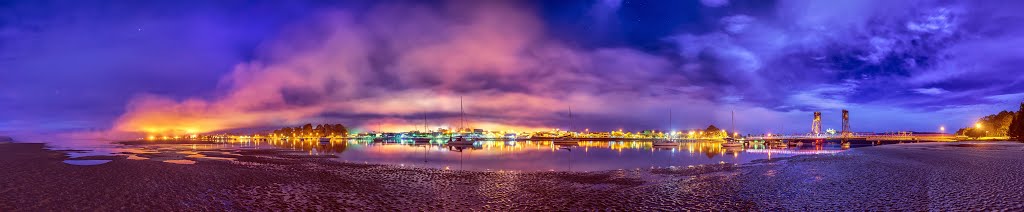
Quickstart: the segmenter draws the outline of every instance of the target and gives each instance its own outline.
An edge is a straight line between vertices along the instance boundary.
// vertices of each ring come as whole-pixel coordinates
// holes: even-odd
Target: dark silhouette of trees
[[[1024,122],[1024,106],[1024,102],[1022,102],[1018,111],[1011,122],[1008,127],[1007,135],[1012,139],[1018,141],[1024,142]]]
[[[333,128],[333,132],[337,133],[335,135],[343,136],[347,136],[348,135],[348,131],[346,127],[344,125],[340,124],[335,124]]]
[[[310,124],[304,124],[306,125],[302,126],[302,130],[301,133],[305,135],[312,134],[313,132],[313,126]]]
[[[709,125],[705,130],[705,132],[716,132],[720,131],[720,129],[713,125]]]
[[[280,129],[274,130],[272,133],[279,136],[284,136],[313,137],[336,136],[342,136],[344,137],[348,135],[348,130],[344,125],[340,124],[319,124],[314,127],[312,124],[306,124],[302,126],[293,128],[291,127],[284,127]]]
[[[994,115],[985,116],[977,121],[981,124],[981,128],[972,125],[968,127],[959,129],[956,134],[972,137],[997,136],[1009,136],[1009,132],[1010,126],[1019,114],[1019,112],[1006,111],[1002,111]]]
[[[727,136],[727,133],[723,132],[722,129],[720,129],[713,125],[709,125],[705,130],[704,132],[704,136],[709,137],[723,137]]]

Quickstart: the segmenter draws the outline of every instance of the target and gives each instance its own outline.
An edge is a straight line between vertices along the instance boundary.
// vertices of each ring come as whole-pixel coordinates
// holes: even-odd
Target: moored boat
[[[411,139],[416,143],[430,143],[431,139],[432,138],[426,137],[418,137]]]
[[[652,142],[652,146],[659,147],[675,147],[680,145],[680,142],[678,142],[673,140],[669,140],[665,139],[667,140],[659,140]]]
[[[725,147],[739,147],[743,146],[743,144],[736,140],[731,138],[725,138],[725,142],[722,143],[722,146]]]

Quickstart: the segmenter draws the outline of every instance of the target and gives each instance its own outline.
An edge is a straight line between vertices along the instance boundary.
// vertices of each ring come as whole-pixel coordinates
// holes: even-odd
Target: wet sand
[[[176,158],[172,160],[190,160],[196,163],[173,163],[148,159],[166,157],[166,153],[154,152],[118,156],[94,156],[80,159],[112,161],[87,167],[63,163],[67,156],[63,152],[46,150],[42,144],[0,143],[0,211],[75,210],[276,210],[291,209],[338,210],[347,209],[380,211],[407,210],[481,211],[504,210],[528,211],[545,210],[885,210],[946,210],[991,209],[1022,210],[1024,187],[1024,144],[1012,143],[979,144],[951,143],[906,144],[853,149],[839,154],[808,155],[740,165],[724,164],[662,169],[646,169],[593,172],[476,172],[343,163],[320,157],[303,157],[272,150],[242,150],[226,154],[208,153],[222,159],[194,158]]]
[[[810,211],[833,210],[912,211],[991,211],[995,210],[1024,211],[1024,144],[1011,142],[957,142],[953,143],[925,143],[890,145],[854,149],[839,154],[789,158],[782,162],[754,164],[748,165],[736,180],[744,182],[745,186],[740,192],[742,199],[757,200],[759,210],[789,210]]]

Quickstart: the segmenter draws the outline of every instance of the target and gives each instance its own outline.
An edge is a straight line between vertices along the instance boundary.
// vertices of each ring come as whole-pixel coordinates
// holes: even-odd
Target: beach
[[[95,165],[81,166],[66,163],[67,152],[47,150],[43,144],[23,143],[0,143],[0,207],[1,211],[75,210],[133,211],[232,210],[375,210],[482,211],[505,210],[524,211],[547,210],[755,210],[759,211],[850,210],[1024,210],[1024,144],[1007,142],[970,143],[958,142],[905,144],[858,148],[834,154],[805,155],[739,164],[713,164],[689,167],[651,168],[586,172],[563,172],[465,171],[337,162],[321,156],[288,155],[288,150],[196,151],[187,154],[205,156],[179,158],[168,151],[135,152],[129,155],[93,156],[81,159],[110,161]]]

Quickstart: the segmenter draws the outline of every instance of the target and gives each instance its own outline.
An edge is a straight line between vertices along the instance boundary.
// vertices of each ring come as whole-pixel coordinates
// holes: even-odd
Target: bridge
[[[811,132],[803,135],[776,135],[752,136],[740,139],[744,140],[783,141],[820,141],[839,140],[843,142],[856,141],[873,141],[877,142],[886,141],[952,141],[956,139],[955,135],[945,134],[936,134],[932,133],[918,134],[911,132],[881,133],[883,134],[869,133],[862,133],[860,134],[852,132],[849,120],[849,111],[844,109],[842,112],[842,131],[837,134],[828,133],[822,133],[821,112],[814,112],[811,125]]]
[[[851,134],[844,135],[839,134],[835,135],[782,135],[760,136],[753,136],[744,138],[743,140],[784,141],[826,141],[830,140],[853,141],[951,141],[955,139],[955,136],[947,134],[918,134],[906,133],[884,134]]]

